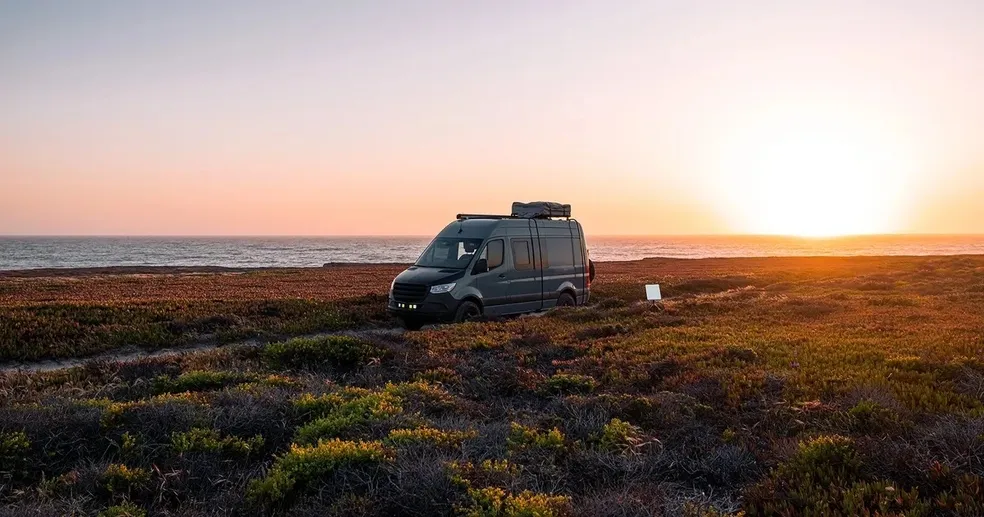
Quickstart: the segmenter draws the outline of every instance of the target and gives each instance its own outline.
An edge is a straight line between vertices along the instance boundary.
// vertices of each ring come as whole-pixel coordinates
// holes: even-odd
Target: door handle
[[[506,276],[506,274],[504,273],[500,273],[498,276],[498,278],[505,278]]]

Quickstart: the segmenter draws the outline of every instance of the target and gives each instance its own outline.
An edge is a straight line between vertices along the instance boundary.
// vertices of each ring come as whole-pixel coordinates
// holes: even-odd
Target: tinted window
[[[574,258],[571,240],[566,238],[546,238],[546,255],[549,259],[549,265],[555,267],[569,267],[574,265]]]
[[[531,256],[529,246],[529,242],[524,240],[513,240],[511,244],[513,255],[514,265],[516,270],[528,270],[532,268]]]
[[[502,265],[504,252],[504,244],[502,240],[493,240],[489,242],[485,252],[489,271]]]

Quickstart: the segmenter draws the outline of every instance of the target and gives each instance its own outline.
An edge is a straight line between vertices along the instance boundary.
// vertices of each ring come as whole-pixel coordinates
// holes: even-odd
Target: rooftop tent
[[[512,216],[523,218],[530,218],[571,217],[571,205],[552,202],[538,201],[529,203],[517,202],[512,203]]]

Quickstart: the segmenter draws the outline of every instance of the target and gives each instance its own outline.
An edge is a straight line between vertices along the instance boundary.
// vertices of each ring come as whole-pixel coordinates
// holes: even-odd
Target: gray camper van
[[[407,329],[419,329],[423,324],[519,314],[544,310],[557,306],[581,305],[588,301],[591,278],[584,235],[581,225],[570,217],[570,205],[538,202],[534,203],[514,203],[511,215],[460,214],[437,235],[413,265],[394,278],[390,291],[387,311],[401,320]]]

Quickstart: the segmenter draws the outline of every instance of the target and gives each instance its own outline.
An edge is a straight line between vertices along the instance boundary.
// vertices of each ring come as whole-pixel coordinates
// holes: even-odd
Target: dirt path
[[[41,373],[80,367],[93,363],[128,363],[146,359],[170,357],[208,351],[226,347],[263,346],[271,342],[251,339],[221,344],[210,342],[205,342],[178,347],[147,350],[132,346],[121,348],[91,356],[75,358],[48,359],[35,361],[9,362],[0,364],[0,375],[11,373]],[[373,329],[350,330],[309,334],[293,337],[311,338],[335,335],[343,335],[369,339],[376,337],[391,337],[403,335],[403,328],[371,328]]]

